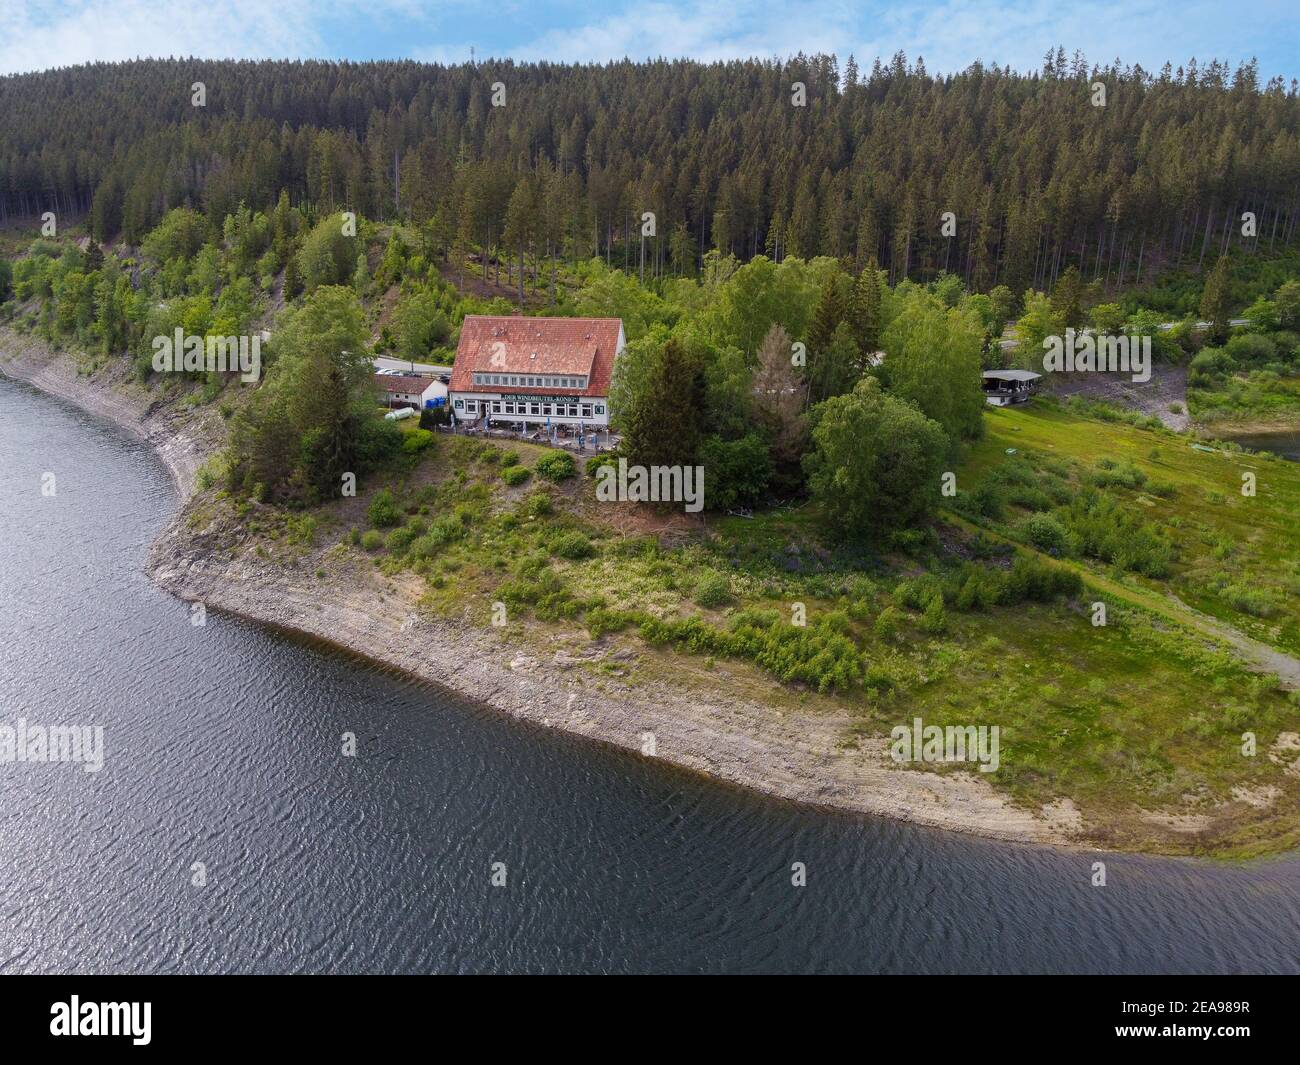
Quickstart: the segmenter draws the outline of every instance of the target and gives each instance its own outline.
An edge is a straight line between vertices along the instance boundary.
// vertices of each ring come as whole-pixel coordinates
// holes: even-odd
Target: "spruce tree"
[[[625,416],[624,448],[630,463],[644,465],[695,465],[703,432],[706,406],[706,384],[701,364],[675,337],[665,343],[653,361]]]
[[[1208,323],[1207,339],[1216,344],[1220,344],[1227,340],[1229,332],[1229,274],[1227,255],[1221,255],[1206,280],[1199,309],[1200,317]]]
[[[863,358],[867,359],[879,349],[882,324],[882,293],[878,266],[874,255],[869,258],[854,284],[848,315],[853,337]]]

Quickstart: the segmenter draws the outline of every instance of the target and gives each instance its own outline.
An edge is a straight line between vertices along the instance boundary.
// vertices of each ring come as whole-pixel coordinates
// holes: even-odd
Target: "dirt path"
[[[950,511],[942,513],[943,520],[967,531],[979,533],[1033,554],[1046,561],[1067,567],[1078,573],[1086,585],[1230,647],[1237,651],[1249,669],[1256,672],[1275,674],[1284,690],[1300,690],[1300,660],[1246,635],[1229,625],[1194,609],[1173,594],[1130,588],[1071,560],[1054,558],[1036,549],[990,529],[975,524]]]

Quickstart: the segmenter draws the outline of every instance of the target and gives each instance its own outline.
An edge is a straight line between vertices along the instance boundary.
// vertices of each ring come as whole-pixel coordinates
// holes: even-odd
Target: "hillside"
[[[177,59],[94,65],[0,78],[0,224],[53,211],[66,225],[87,215],[94,236],[136,244],[175,206],[194,206],[216,227],[240,206],[269,212],[280,193],[324,213],[339,209],[422,228],[438,254],[479,244],[503,259],[529,255],[575,263],[593,256],[650,278],[695,275],[710,250],[740,258],[847,257],[860,269],[873,256],[895,282],[954,272],[973,290],[1049,288],[1070,264],[1114,289],[1149,281],[1165,270],[1199,272],[1225,249],[1273,254],[1297,237],[1300,110],[1295,81],[1260,84],[1254,64],[1170,63],[1155,72],[1057,51],[1030,75],[979,63],[954,76],[938,77],[901,55],[869,65],[828,55],[706,64],[682,60],[581,66],[490,61],[446,67],[413,63],[221,62]]]

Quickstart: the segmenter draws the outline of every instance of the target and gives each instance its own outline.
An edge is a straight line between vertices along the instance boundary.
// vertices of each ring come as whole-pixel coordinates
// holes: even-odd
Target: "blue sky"
[[[710,60],[824,51],[857,56],[862,66],[902,49],[911,59],[922,55],[931,72],[960,70],[976,59],[1034,70],[1049,45],[1081,50],[1094,63],[1118,58],[1156,70],[1167,58],[1176,66],[1192,56],[1237,61],[1258,56],[1262,76],[1300,77],[1300,3],[1263,0],[1224,2],[1133,0],[1069,4],[1054,0],[935,0],[931,3],[751,0],[552,0],[536,3],[469,0],[61,0],[0,0],[0,73],[147,56],[191,55],[214,58],[403,58],[456,63],[476,55],[586,62],[665,55]]]

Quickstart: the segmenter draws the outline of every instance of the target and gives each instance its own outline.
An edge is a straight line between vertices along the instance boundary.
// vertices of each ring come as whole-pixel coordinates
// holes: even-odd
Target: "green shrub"
[[[1252,616],[1262,618],[1270,618],[1278,612],[1279,607],[1273,596],[1265,590],[1247,585],[1235,583],[1226,586],[1223,590],[1224,598],[1234,609]]]
[[[1065,552],[1069,543],[1069,533],[1065,526],[1054,515],[1045,513],[1036,513],[1028,516],[1020,525],[1020,529],[1030,542],[1041,549],[1059,552]]]
[[[926,608],[920,622],[920,626],[923,631],[932,635],[939,635],[946,632],[948,624],[942,597],[937,594],[930,602]]]
[[[539,476],[553,482],[558,482],[573,477],[576,471],[576,466],[572,455],[563,451],[550,451],[539,459],[535,464],[534,468]]]
[[[403,451],[409,454],[419,453],[432,445],[435,436],[430,430],[417,428],[406,434],[402,445]]]
[[[966,508],[969,512],[979,516],[997,519],[1003,516],[1005,500],[1003,494],[995,484],[986,480],[965,496]]]
[[[441,547],[461,539],[465,534],[465,524],[454,515],[444,515],[436,520],[429,529],[427,536],[433,543],[435,547]]]
[[[377,528],[384,528],[398,525],[402,519],[402,513],[389,489],[382,489],[372,500],[368,509],[368,515],[371,525]]]
[[[1174,547],[1155,527],[1126,512],[1111,499],[1092,492],[1083,494],[1063,515],[1076,543],[1083,554],[1153,578],[1169,576],[1174,558]]]
[[[550,549],[553,554],[559,557],[575,561],[592,557],[595,553],[595,549],[586,536],[576,531],[568,531],[557,535],[551,542]]]
[[[1117,486],[1135,489],[1142,487],[1146,483],[1147,475],[1128,458],[1119,463],[1109,459],[1103,459],[1098,462],[1098,469],[1092,474],[1091,482],[1101,488]]]
[[[438,552],[440,545],[434,535],[423,535],[413,540],[410,545],[409,557],[415,560],[423,560],[431,558]]]
[[[361,546],[368,551],[374,551],[383,546],[384,538],[378,531],[371,529],[362,534],[360,538]]]
[[[408,525],[395,529],[386,536],[385,543],[386,549],[393,554],[402,554],[416,537],[416,533]]]
[[[538,489],[530,493],[520,507],[520,511],[527,516],[538,518],[551,515],[554,510],[553,500],[546,490]]]
[[[728,601],[731,597],[731,591],[730,582],[726,575],[716,570],[706,569],[697,577],[694,600],[700,607],[711,608],[717,607]]]
[[[516,466],[520,463],[520,457],[518,453],[511,451],[501,453],[499,461],[500,467],[505,468]]]
[[[515,465],[506,465],[501,471],[501,475],[502,479],[508,486],[513,487],[519,486],[529,479],[530,475],[530,470],[526,467]]]
[[[938,578],[932,574],[927,573],[901,581],[896,588],[894,594],[896,600],[904,606],[916,610],[924,610],[935,596],[941,594],[942,589]]]
[[[873,626],[876,637],[884,641],[892,641],[898,636],[901,614],[894,606],[887,606],[877,617]]]

